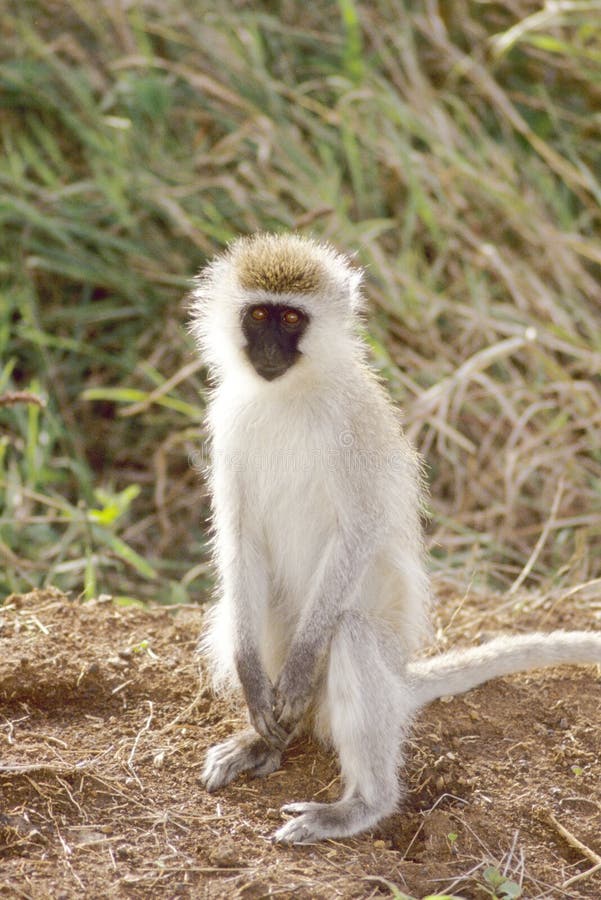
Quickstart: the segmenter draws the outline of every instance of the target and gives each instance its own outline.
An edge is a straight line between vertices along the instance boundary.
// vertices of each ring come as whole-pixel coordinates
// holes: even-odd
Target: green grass
[[[201,479],[188,461],[202,443],[203,378],[185,330],[184,296],[191,276],[206,259],[239,233],[300,228],[354,252],[368,269],[369,336],[376,364],[405,410],[406,423],[431,467],[434,566],[499,587],[567,588],[601,576],[601,307],[600,182],[601,10],[595,3],[572,3],[539,15],[539,3],[460,3],[435,5],[387,0],[306,4],[205,4],[182,0],[106,7],[91,0],[9,2],[2,18],[0,52],[0,391],[32,389],[47,401],[45,407],[18,405],[0,407],[0,555],[5,561],[1,592],[51,582],[65,589],[173,601],[201,597],[211,581],[206,564],[206,506]]]

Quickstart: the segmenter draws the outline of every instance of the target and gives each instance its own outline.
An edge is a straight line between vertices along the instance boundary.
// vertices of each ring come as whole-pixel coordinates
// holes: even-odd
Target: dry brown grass
[[[0,550],[8,562],[7,589],[49,580],[66,587],[175,599],[202,596],[208,585],[198,477],[187,460],[201,442],[203,380],[182,327],[185,285],[200,263],[238,233],[296,228],[326,238],[368,267],[369,336],[376,364],[406,412],[407,427],[429,462],[434,564],[454,577],[509,590],[519,584],[560,593],[601,578],[601,305],[599,231],[599,7],[595,2],[546,7],[524,0],[499,3],[382,0],[333,4],[197,4],[187,0],[125,5],[38,1],[10,4],[3,18],[4,156],[2,163],[6,305],[0,315],[0,349],[6,362],[0,388],[39,390],[49,398],[47,410],[2,409],[7,428],[0,480],[6,510],[0,526]]]

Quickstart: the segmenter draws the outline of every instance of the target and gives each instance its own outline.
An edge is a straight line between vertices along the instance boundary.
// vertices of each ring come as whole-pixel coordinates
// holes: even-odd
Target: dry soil
[[[281,820],[280,805],[290,800],[335,798],[339,789],[335,759],[307,740],[290,747],[283,769],[262,781],[242,779],[215,795],[206,794],[197,781],[205,748],[238,728],[245,719],[240,707],[211,697],[194,652],[202,624],[202,609],[188,607],[122,608],[107,599],[84,603],[49,590],[9,597],[0,610],[0,896],[36,898],[106,897],[125,898],[257,898],[270,896],[308,898],[416,896],[449,891],[465,899],[491,896],[489,867],[520,885],[523,898],[601,898],[601,870],[592,871],[601,853],[601,682],[598,668],[560,668],[495,681],[463,697],[433,704],[419,716],[407,752],[404,808],[375,831],[354,838],[304,847],[275,846],[269,838]],[[516,606],[494,596],[459,599],[448,591],[441,604],[439,642],[443,647],[478,641],[492,631],[563,627],[600,628],[599,603],[577,599],[525,600]]]

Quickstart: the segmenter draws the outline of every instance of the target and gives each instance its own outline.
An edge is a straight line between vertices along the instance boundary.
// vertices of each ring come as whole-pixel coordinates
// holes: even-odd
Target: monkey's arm
[[[230,473],[222,473],[217,469],[215,478],[214,507],[217,558],[222,582],[222,601],[230,611],[230,631],[227,638],[232,641],[234,661],[247,706],[251,723],[257,732],[271,745],[282,748],[286,743],[287,735],[274,716],[274,688],[264,669],[259,652],[259,635],[266,611],[269,587],[268,574],[265,567],[264,556],[257,547],[250,527],[244,520],[240,502],[241,491]]]
[[[341,613],[351,606],[356,595],[355,590],[372,557],[378,542],[378,526],[372,521],[367,521],[367,517],[358,516],[351,519],[354,523],[363,522],[362,527],[351,532],[340,533],[334,538],[325,553],[320,567],[313,582],[314,586],[295,632],[287,658],[275,686],[275,715],[277,720],[288,732],[292,731],[310,704],[317,676]]]
[[[250,545],[241,541],[238,545],[224,589],[230,592],[233,626],[234,660],[248,710],[251,723],[257,732],[270,744],[276,747],[282,747],[286,744],[287,734],[274,715],[274,688],[265,671],[259,654],[258,628],[265,610],[267,591],[267,576],[259,556]]]

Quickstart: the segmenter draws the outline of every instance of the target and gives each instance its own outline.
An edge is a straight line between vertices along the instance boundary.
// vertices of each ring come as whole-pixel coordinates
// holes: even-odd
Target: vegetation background
[[[6,0],[0,15],[0,248],[0,394],[29,390],[44,401],[0,407],[0,593],[51,583],[65,590],[168,602],[202,598],[210,582],[206,553],[206,500],[193,462],[203,440],[204,375],[185,329],[185,296],[191,277],[206,259],[241,232],[295,229],[330,240],[366,266],[370,311],[366,326],[375,364],[405,412],[408,430],[427,458],[431,488],[433,565],[449,579],[515,593],[520,585],[563,596],[591,588],[601,577],[601,112],[601,2],[337,0],[209,3],[198,0]]]

